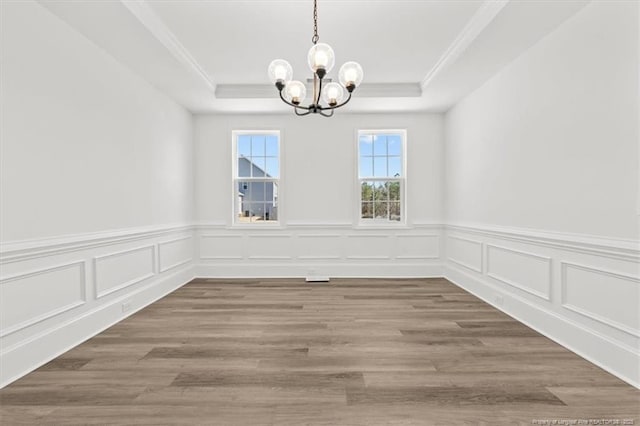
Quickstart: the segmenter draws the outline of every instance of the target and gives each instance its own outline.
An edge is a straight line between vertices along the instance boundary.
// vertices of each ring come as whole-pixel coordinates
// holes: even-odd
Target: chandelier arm
[[[341,107],[345,105],[351,100],[352,95],[350,92],[349,95],[347,99],[343,102],[337,105],[326,108],[324,109],[329,109],[333,110]]]
[[[294,108],[294,111],[297,116],[304,116],[309,115],[312,111],[310,110],[305,111],[307,112],[302,113],[298,112],[298,108]],[[305,109],[304,107],[303,109]]]
[[[318,85],[317,86],[318,78],[316,73],[314,73],[313,78],[313,99],[312,97],[313,102],[311,103],[317,104],[318,102],[316,100]]]
[[[334,113],[334,109],[332,108],[331,107],[329,115],[321,111],[323,110],[319,110],[318,113],[324,117],[332,117]]]
[[[306,107],[294,104],[288,101],[283,97],[282,92],[283,91],[279,91],[280,99],[285,103],[288,105],[293,107],[297,110],[298,108],[310,111],[311,108],[310,107]]]
[[[319,82],[317,95],[317,99],[314,100],[316,105],[319,105],[320,101],[322,86],[322,78],[319,78]]]

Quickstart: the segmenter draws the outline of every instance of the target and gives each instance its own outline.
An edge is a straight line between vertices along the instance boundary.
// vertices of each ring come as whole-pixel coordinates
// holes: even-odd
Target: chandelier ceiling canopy
[[[350,101],[353,91],[361,84],[363,77],[363,68],[356,62],[350,61],[345,63],[340,67],[338,75],[339,83],[333,82],[322,84],[325,78],[335,65],[335,57],[333,49],[327,43],[319,43],[317,20],[317,0],[314,0],[313,20],[314,24],[312,41],[313,45],[309,51],[307,57],[308,64],[313,74],[313,94],[310,105],[301,105],[306,96],[306,87],[301,81],[293,80],[293,71],[291,66],[286,60],[278,59],[271,62],[268,69],[268,75],[278,90],[281,100],[294,108],[294,112],[299,116],[304,116],[312,113],[316,113],[326,117],[332,116],[335,109],[343,106]]]

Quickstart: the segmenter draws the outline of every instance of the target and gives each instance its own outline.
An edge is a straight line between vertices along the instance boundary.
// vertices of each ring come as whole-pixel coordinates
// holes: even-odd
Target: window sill
[[[412,229],[413,227],[403,222],[397,223],[393,223],[383,222],[377,223],[358,223],[353,226],[353,229],[364,230],[370,230],[391,229]]]
[[[245,224],[241,223],[233,224],[227,227],[227,229],[260,230],[272,230],[285,229],[285,227],[282,223],[278,222],[279,223],[259,223]]]

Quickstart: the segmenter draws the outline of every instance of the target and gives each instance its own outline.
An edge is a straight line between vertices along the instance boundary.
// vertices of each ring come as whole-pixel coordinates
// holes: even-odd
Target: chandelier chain
[[[314,24],[314,34],[312,38],[312,41],[315,46],[319,40],[317,21],[318,16],[317,13],[317,0],[314,0],[314,10],[313,14]]]

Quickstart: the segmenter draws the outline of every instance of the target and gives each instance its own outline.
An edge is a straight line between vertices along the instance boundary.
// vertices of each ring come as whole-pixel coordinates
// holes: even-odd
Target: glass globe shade
[[[357,88],[361,83],[363,79],[363,70],[361,66],[356,62],[351,61],[346,63],[342,65],[339,71],[339,80],[341,84],[345,87],[347,87],[351,84],[355,85]]]
[[[322,97],[325,103],[331,106],[338,104],[344,99],[344,88],[338,83],[333,82],[328,84],[322,88]]]
[[[327,73],[331,71],[335,64],[335,57],[333,49],[327,44],[323,43],[318,43],[311,47],[308,53],[308,64],[311,70],[315,73],[320,68],[324,69]]]
[[[291,65],[285,60],[280,59],[276,59],[271,62],[268,68],[269,77],[274,84],[279,81],[285,83],[291,81],[293,73]]]
[[[298,81],[292,81],[287,83],[285,89],[285,98],[290,102],[296,104],[301,103],[304,99],[306,95],[306,87],[302,82]]]

